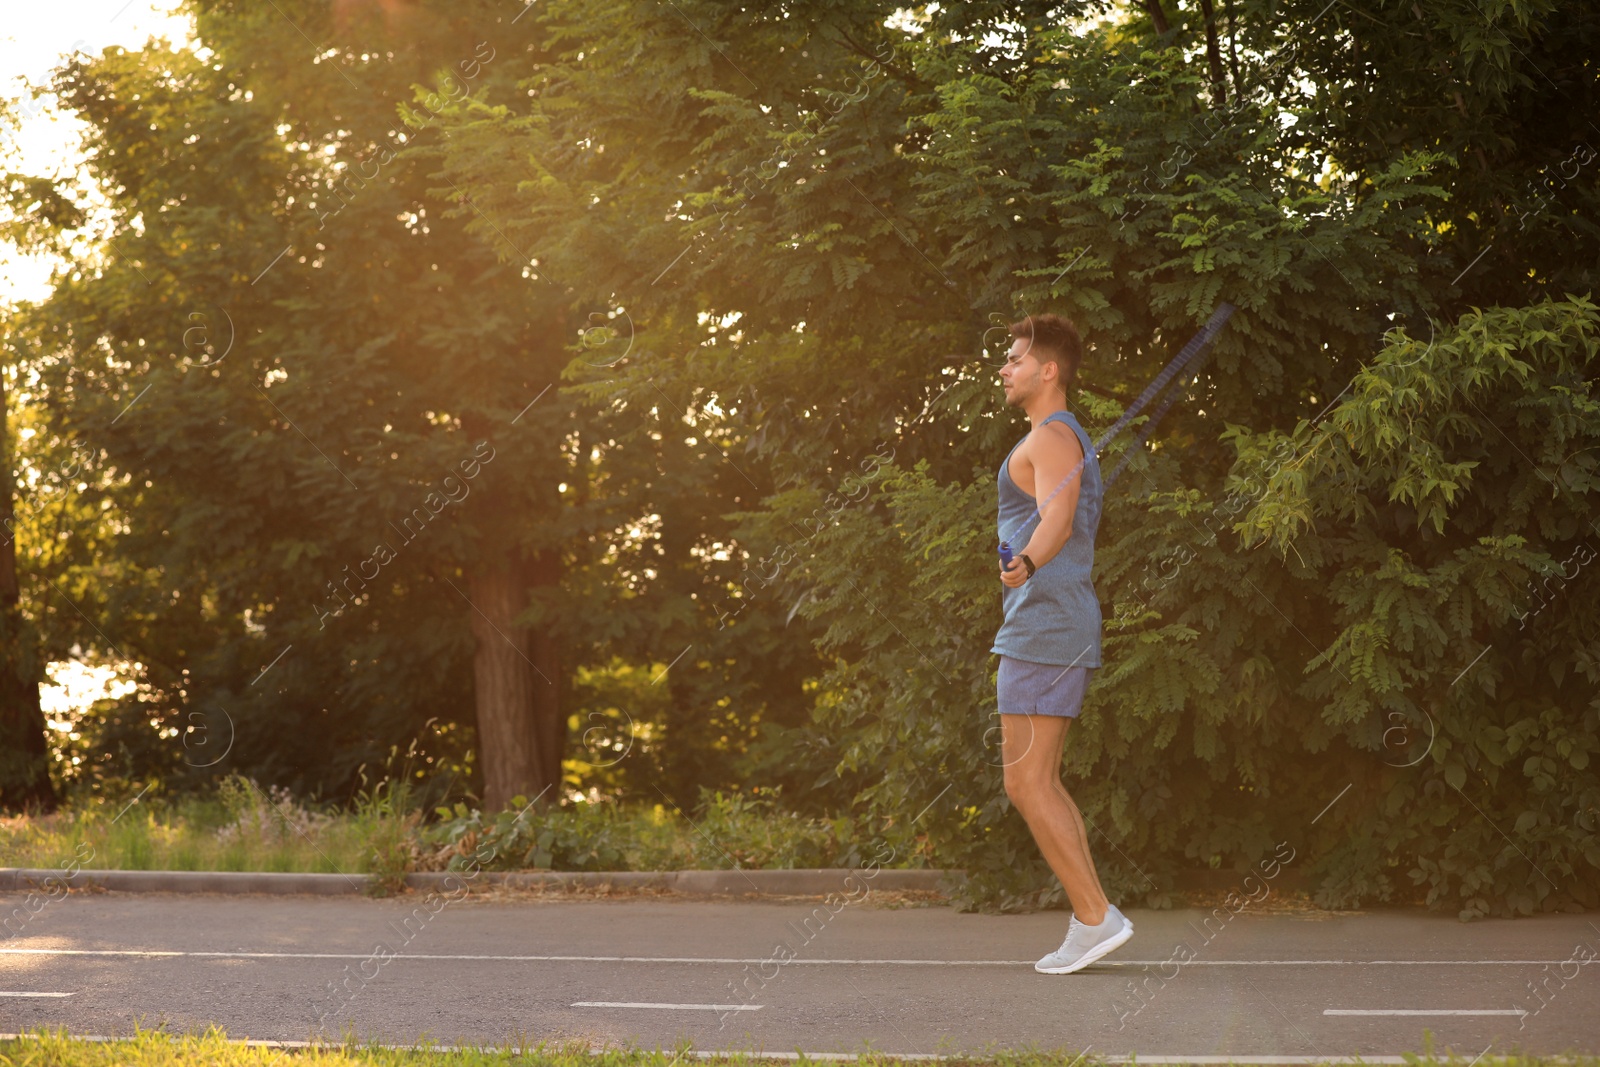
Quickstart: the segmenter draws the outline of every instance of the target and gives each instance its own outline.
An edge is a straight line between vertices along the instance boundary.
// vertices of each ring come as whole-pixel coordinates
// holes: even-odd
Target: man
[[[999,471],[999,531],[1014,552],[1011,564],[1001,566],[1004,618],[991,651],[1001,655],[997,683],[1006,794],[1024,818],[1047,863],[1061,881],[1074,910],[1063,946],[1036,962],[1036,971],[1053,974],[1073,973],[1102,957],[1132,938],[1132,923],[1108,900],[1098,880],[1081,814],[1060,780],[1059,771],[1067,728],[1079,713],[1092,671],[1101,665],[1099,605],[1091,583],[1094,536],[1101,511],[1102,483],[1091,439],[1065,407],[1082,355],[1077,327],[1057,315],[1039,315],[1010,326],[1013,342],[1000,375],[1008,404],[1026,410],[1033,427],[1006,458]]]

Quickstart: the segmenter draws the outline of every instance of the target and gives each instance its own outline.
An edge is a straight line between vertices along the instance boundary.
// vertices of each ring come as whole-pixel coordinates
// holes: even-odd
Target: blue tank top
[[[1060,552],[1038,568],[1033,576],[1016,589],[1001,585],[1004,619],[990,651],[1021,660],[1051,665],[1101,667],[1101,609],[1091,581],[1095,535],[1101,511],[1103,494],[1100,468],[1090,438],[1071,413],[1059,410],[1040,422],[1064,421],[1078,438],[1085,457],[1071,532]],[[1020,554],[1041,519],[1036,510],[1040,501],[1019,489],[1007,472],[1015,446],[1000,467],[998,479],[998,538],[1008,537],[1013,553]],[[1046,497],[1057,487],[1035,487],[1044,488]]]

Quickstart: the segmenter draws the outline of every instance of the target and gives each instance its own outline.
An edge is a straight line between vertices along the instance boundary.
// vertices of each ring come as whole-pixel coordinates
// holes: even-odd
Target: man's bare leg
[[[1054,755],[1049,765],[1056,772],[1049,776],[1050,784],[1066,806],[1079,831],[1074,836],[1074,843],[1081,846],[1081,862],[1094,878],[1095,887],[1103,898],[1104,892],[1098,877],[1096,868],[1089,851],[1089,833],[1080,811],[1062,782],[1059,771],[1064,750],[1064,742],[1073,719],[1068,717],[1052,717],[1061,719],[1062,728],[1057,735]],[[1040,733],[1035,731],[1035,741],[1039,744]],[[1043,719],[1048,717],[1038,716],[1023,718]]]
[[[1023,816],[1048,865],[1061,881],[1078,920],[1088,925],[1097,925],[1105,920],[1110,905],[1099,882],[1090,852],[1086,828],[1078,809],[1059,778],[1060,760],[1071,719],[1063,716],[1002,715],[1002,748],[1007,795]]]
[[[1080,830],[1078,838],[1082,845],[1082,856],[1084,864],[1094,878],[1096,889],[1100,897],[1107,899],[1098,877],[1098,873],[1089,851],[1089,832],[1078,808],[1061,780],[1059,772],[1067,729],[1062,729],[1057,749],[1052,765],[1057,771],[1051,782],[1069,808]],[[1069,725],[1074,720],[1069,718],[1064,720]]]

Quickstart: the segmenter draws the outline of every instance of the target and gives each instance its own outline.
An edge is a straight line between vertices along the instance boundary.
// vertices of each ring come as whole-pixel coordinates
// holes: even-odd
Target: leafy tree
[[[1584,301],[1542,302],[1593,283],[1574,263],[1593,263],[1591,230],[1577,256],[1539,251],[1518,261],[1528,281],[1471,272],[1479,246],[1504,233],[1496,184],[1526,182],[1555,152],[1569,150],[1593,76],[1568,40],[1583,42],[1592,23],[1569,5],[1506,13],[1486,28],[1467,5],[1433,10],[1423,46],[1403,36],[1412,13],[1242,3],[1226,17],[1228,63],[1212,6],[967,4],[895,14],[886,5],[629,5],[627,18],[585,4],[543,4],[528,15],[557,46],[521,82],[528,99],[463,104],[451,114],[443,177],[494,203],[518,241],[579,289],[625,296],[651,358],[627,358],[607,370],[607,390],[646,396],[668,377],[738,384],[756,401],[742,425],[783,491],[740,513],[740,547],[763,576],[805,507],[828,491],[852,460],[892,440],[897,471],[774,579],[834,665],[818,680],[816,752],[907,847],[973,874],[971,901],[1011,908],[1058,898],[985,761],[986,649],[996,618],[991,534],[981,531],[995,460],[1019,434],[980,360],[946,360],[948,350],[978,351],[989,329],[1045,307],[1073,314],[1091,337],[1085,420],[1104,428],[1221,299],[1240,308],[1211,361],[1117,487],[1102,526],[1101,595],[1109,599],[1107,655],[1070,764],[1115,882],[1159,902],[1179,866],[1223,863],[1245,870],[1289,839],[1319,878],[1324,901],[1387,899],[1428,881],[1428,900],[1456,899],[1466,914],[1595,904],[1593,854],[1580,843],[1592,814],[1584,754],[1567,771],[1529,763],[1578,823],[1550,832],[1530,854],[1552,882],[1531,887],[1477,831],[1444,846],[1422,828],[1450,807],[1404,808],[1404,797],[1440,795],[1460,745],[1444,735],[1411,767],[1386,766],[1389,712],[1420,738],[1422,691],[1448,685],[1458,644],[1416,660],[1402,693],[1340,658],[1351,633],[1381,631],[1397,647],[1422,623],[1386,613],[1381,577],[1360,559],[1324,551],[1305,559],[1305,534],[1250,552],[1245,532],[1274,516],[1310,442],[1338,431],[1366,402],[1366,375],[1401,367],[1430,323],[1435,352],[1452,353],[1474,329],[1469,299],[1509,302],[1487,319],[1490,349],[1553,348],[1525,381],[1530,396],[1578,394],[1592,309]],[[1385,553],[1428,558],[1420,515],[1387,499],[1388,520],[1362,526]],[[1519,674],[1538,705],[1566,708],[1568,752],[1587,751],[1595,709]],[[1434,100],[1443,78],[1470,77],[1480,91],[1453,109],[1380,117],[1387,100]],[[1490,823],[1537,810],[1507,782],[1479,799]],[[1415,473],[1395,481],[1364,451],[1360,489],[1330,492],[1409,493]],[[1500,467],[1472,487],[1489,501],[1525,475]],[[1564,656],[1583,664],[1592,617],[1562,635]],[[1571,99],[1529,92],[1538,56]],[[1557,485],[1558,511],[1584,514],[1587,485]],[[1560,111],[1539,130],[1507,134],[1527,108]],[[1574,407],[1569,451],[1581,456],[1593,421]],[[1296,505],[1308,520],[1334,517],[1322,495]],[[1467,394],[1447,394],[1440,420],[1460,420]],[[1570,524],[1535,556],[1565,558]],[[1324,821],[1323,808],[1355,781],[1356,795]],[[1495,183],[1473,170],[1491,140]],[[630,256],[598,254],[626,232]]]
[[[427,135],[427,107],[464,90],[494,53],[479,24],[442,20],[408,46],[379,24],[332,25],[325,7],[309,3],[284,12],[201,4],[193,8],[205,54],[152,47],[68,63],[55,83],[63,102],[89,121],[89,171],[109,203],[102,259],[63,271],[49,300],[19,316],[10,343],[37,373],[54,434],[98,453],[122,478],[115,497],[129,521],[114,550],[131,572],[124,583],[95,582],[94,557],[80,554],[66,567],[77,579],[45,613],[58,616],[56,656],[71,642],[110,648],[147,668],[128,728],[142,740],[126,774],[200,777],[227,743],[232,767],[309,791],[349,794],[364,764],[440,719],[451,729],[434,742],[439,762],[461,763],[469,727],[479,740],[482,787],[493,805],[557,782],[565,738],[559,645],[549,618],[521,619],[532,591],[556,587],[567,530],[554,512],[576,418],[559,404],[531,404],[565,362],[559,307],[454,226],[438,223],[439,205],[424,194],[408,144]],[[301,32],[340,40],[319,56]],[[409,135],[398,113],[414,97]]]
[[[98,251],[13,323],[8,348],[34,374],[56,446],[94,452],[122,530],[27,576],[38,588],[55,579],[71,600],[34,597],[53,659],[88,647],[144,665],[140,692],[94,718],[83,785],[158,776],[179,789],[233,767],[305,791],[351,796],[367,766],[432,725],[428,762],[438,790],[468,772],[490,806],[541,796],[561,779],[560,757],[632,794],[692,803],[699,785],[730,784],[756,730],[804,719],[810,701],[800,687],[813,654],[780,630],[738,632],[760,655],[729,652],[731,607],[713,603],[704,571],[731,538],[715,517],[769,489],[724,457],[704,401],[655,392],[645,409],[565,389],[563,367],[600,372],[633,342],[626,308],[583,301],[498,234],[494,204],[429,187],[425,169],[450,101],[516,91],[497,72],[540,56],[515,7],[436,5],[392,23],[376,12],[343,20],[321,3],[274,9],[195,3],[200,56],[159,46],[70,63],[56,79],[62,101],[90,122],[90,172],[111,206],[103,232],[85,225],[78,191],[18,175],[12,198],[32,244],[91,242]],[[760,759],[780,776],[809,784],[817,775],[770,740]],[[640,664],[665,685],[612,686]],[[482,224],[484,243],[466,234],[453,210]],[[109,555],[124,575],[112,583],[97,563]]]

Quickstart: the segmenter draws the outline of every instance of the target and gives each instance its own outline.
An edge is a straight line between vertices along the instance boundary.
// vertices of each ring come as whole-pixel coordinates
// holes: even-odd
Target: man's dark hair
[[[1055,362],[1058,368],[1059,379],[1064,395],[1070,396],[1070,391],[1075,384],[1082,353],[1082,344],[1076,325],[1070,320],[1055,314],[1030,315],[1009,327],[1011,337],[1031,340],[1029,351],[1037,360]]]

